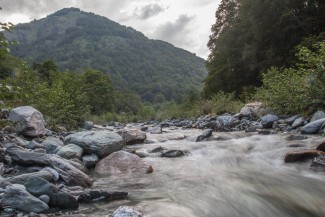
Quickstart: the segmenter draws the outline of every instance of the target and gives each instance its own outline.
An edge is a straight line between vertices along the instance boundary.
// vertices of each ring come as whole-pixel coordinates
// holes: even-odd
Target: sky
[[[145,34],[148,38],[162,40],[189,51],[201,57],[206,59],[209,53],[207,46],[208,39],[211,32],[211,27],[215,22],[215,12],[219,4],[220,0],[0,0],[0,6],[2,9],[0,12],[0,22],[25,23],[35,19],[39,19],[51,14],[60,9],[68,7],[77,7],[84,11],[93,13],[104,16],[123,25],[131,27]]]

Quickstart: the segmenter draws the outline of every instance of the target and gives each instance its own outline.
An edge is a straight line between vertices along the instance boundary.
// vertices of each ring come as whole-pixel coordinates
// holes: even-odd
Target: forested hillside
[[[293,66],[297,59],[295,55],[296,51],[296,46],[300,44],[312,49],[312,45],[325,40],[325,2],[322,0],[308,0],[304,1],[298,0],[222,0],[216,12],[216,23],[212,26],[212,33],[208,45],[211,51],[207,64],[209,74],[205,81],[204,91],[207,98],[219,91],[236,92],[237,96],[245,90],[252,86],[260,86],[262,78],[261,74],[272,66],[277,67],[284,67]]]
[[[53,59],[58,66],[60,70],[82,71],[88,68],[99,70],[108,74],[116,88],[137,92],[144,100],[155,102],[161,102],[167,100],[178,99],[189,90],[193,89],[200,90],[202,86],[202,82],[207,73],[205,66],[204,60],[191,53],[181,49],[177,48],[170,44],[159,40],[150,40],[141,33],[129,27],[123,26],[104,17],[99,16],[92,13],[83,12],[76,8],[65,8],[43,19],[36,20],[26,24],[19,24],[9,33],[5,35],[7,39],[18,41],[19,45],[13,46],[11,49],[13,54],[26,60],[31,63],[36,62],[40,63],[48,59]]]

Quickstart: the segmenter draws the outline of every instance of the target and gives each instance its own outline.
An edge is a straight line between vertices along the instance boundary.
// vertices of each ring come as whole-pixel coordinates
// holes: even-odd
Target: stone
[[[149,132],[152,134],[161,134],[162,132],[162,128],[159,126],[155,126],[157,127],[151,127],[146,131]]]
[[[198,137],[197,135],[197,139],[196,137],[195,142],[199,142],[204,140],[208,138],[212,135],[212,131],[214,130],[211,129],[207,129],[203,131],[202,132]]]
[[[218,116],[215,121],[214,128],[216,131],[220,131],[222,132],[226,131],[230,131],[233,126],[233,121],[236,120],[231,117],[233,116],[228,115],[224,115],[222,116]]]
[[[56,154],[63,145],[64,147],[64,143],[59,139],[54,137],[48,137],[40,144],[45,147],[47,155],[48,154]]]
[[[93,168],[99,160],[98,156],[96,154],[92,154],[90,155],[85,155],[82,157],[82,161],[85,166],[89,169],[89,168]]]
[[[325,118],[321,119],[320,119],[310,123],[306,125],[301,129],[301,133],[304,134],[315,134],[319,132],[324,126],[325,128]]]
[[[5,171],[4,164],[2,163],[0,163],[0,176],[2,176],[3,175]]]
[[[270,114],[266,115],[261,118],[261,124],[263,127],[264,128],[271,128],[274,122],[278,121],[279,120],[278,116]]]
[[[308,137],[303,135],[291,135],[287,137],[286,138],[287,141],[302,140],[308,139]]]
[[[125,144],[128,145],[136,144],[140,143],[144,143],[145,139],[147,138],[146,133],[141,131],[137,129],[131,129],[127,130],[121,130],[117,132],[122,137]]]
[[[74,144],[69,144],[60,148],[58,152],[56,154],[64,158],[69,159],[75,158],[80,159],[83,153],[83,149],[80,147]]]
[[[43,195],[39,196],[39,199],[44,202],[44,203],[49,204],[50,198],[48,195]]]
[[[27,143],[26,148],[34,150],[38,148],[43,148],[45,147],[41,144],[35,141],[29,141],[31,142]]]
[[[121,206],[123,207],[119,207],[113,214],[113,217],[143,217],[144,215],[139,211],[132,207],[126,206]]]
[[[292,116],[286,119],[285,118],[285,123],[290,124],[288,125],[292,125],[296,119],[303,117],[300,115],[294,115],[296,116]]]
[[[316,157],[315,157],[312,162],[311,167],[318,169],[322,169],[320,170],[325,171],[325,155],[322,156]]]
[[[9,109],[1,109],[0,112],[0,119],[7,119],[9,115],[10,111],[9,113]]]
[[[262,103],[260,102],[252,102],[254,103],[249,103],[247,104],[241,109],[240,114],[244,116],[258,116],[264,111],[261,111],[265,109]]]
[[[315,112],[312,116],[310,120],[310,123],[318,120],[323,119],[325,118],[325,112],[323,111],[319,111]]]
[[[33,212],[37,213],[41,213],[47,211],[49,208],[47,204],[42,201],[25,190],[24,186],[20,185],[11,185],[5,192],[0,202],[2,204],[21,211],[28,213]]]
[[[84,124],[84,129],[86,130],[90,130],[94,127],[94,123],[91,121],[85,121]]]
[[[142,174],[154,172],[153,171],[153,169],[151,165],[142,159],[138,156],[134,154],[129,153],[125,151],[119,151],[111,154],[105,158],[103,159],[96,165],[95,172],[101,175],[106,175],[124,173],[144,173]]]
[[[188,155],[189,152],[188,151],[178,150],[169,150],[167,151],[162,153],[161,156],[164,157],[172,158],[185,156]]]
[[[294,129],[303,125],[305,121],[306,120],[302,117],[300,117],[296,119],[295,120],[292,124],[291,127]]]
[[[50,183],[44,179],[37,177],[33,177],[28,179],[25,185],[27,191],[29,192],[33,195],[37,197],[39,197],[43,195],[47,195],[50,199],[48,203],[51,207],[56,207],[64,209],[75,209],[79,207],[79,205],[77,201],[73,196],[66,192],[60,191],[60,189],[54,185]]]
[[[287,163],[303,162],[309,160],[313,159],[313,158],[321,156],[325,154],[324,152],[316,150],[304,150],[300,151],[294,151],[287,153],[284,159],[284,162]]]
[[[0,147],[0,162],[5,162],[5,149]]]
[[[9,120],[13,122],[15,126],[15,131],[18,133],[28,137],[38,137],[46,134],[46,130],[45,126],[46,124],[42,114],[37,110],[34,108],[30,106],[22,106],[16,108],[12,110],[11,111],[9,115]]]
[[[108,202],[108,201],[124,199],[127,197],[128,193],[126,192],[113,192],[101,190],[96,190],[92,189],[84,192],[78,197],[77,201],[80,203],[88,203],[98,201],[104,201]]]
[[[66,137],[65,138],[65,144],[74,144],[80,146],[83,150],[85,154],[96,154],[99,158],[103,158],[114,152],[118,151],[122,149],[124,144],[123,139],[120,135],[114,132],[106,131],[87,131],[85,132],[80,132],[72,134]]]
[[[322,151],[325,152],[325,141],[321,142],[317,147],[316,150]]]

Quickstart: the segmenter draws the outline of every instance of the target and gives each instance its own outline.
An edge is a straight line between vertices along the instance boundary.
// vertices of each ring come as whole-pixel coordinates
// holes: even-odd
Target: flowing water
[[[191,155],[178,158],[171,158],[149,157],[144,159],[152,164],[154,170],[153,174],[138,175],[126,174],[119,176],[99,177],[95,180],[94,187],[110,190],[125,191],[130,192],[127,200],[116,201],[108,203],[99,203],[82,206],[78,212],[92,216],[110,216],[114,210],[123,205],[133,206],[154,217],[287,217],[300,217],[325,216],[325,173],[312,171],[309,163],[284,164],[283,159],[287,151],[303,149],[287,147],[291,144],[300,144],[308,148],[314,148],[318,140],[324,140],[324,137],[310,136],[308,140],[296,141],[286,141],[284,135],[254,135],[241,132],[231,133],[214,133],[215,141],[197,142],[192,142],[187,139],[181,140],[170,140],[161,142],[163,135],[150,135],[149,141],[155,143],[145,144],[137,147],[150,149],[160,146],[170,149],[181,149],[190,151]],[[201,132],[194,130],[182,131],[188,138]]]

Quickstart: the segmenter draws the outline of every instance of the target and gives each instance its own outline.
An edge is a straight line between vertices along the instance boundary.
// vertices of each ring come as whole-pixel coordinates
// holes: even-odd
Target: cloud
[[[165,11],[165,8],[157,4],[149,4],[140,8],[136,8],[135,15],[137,15],[140,19],[144,20],[157,15]]]
[[[153,38],[158,38],[169,42],[173,44],[177,44],[179,46],[183,47],[187,47],[188,45],[193,43],[193,40],[192,40],[188,37],[187,36],[190,32],[192,28],[191,24],[192,22],[195,18],[194,16],[189,16],[184,14],[179,16],[175,22],[168,22],[159,26],[153,34]]]

